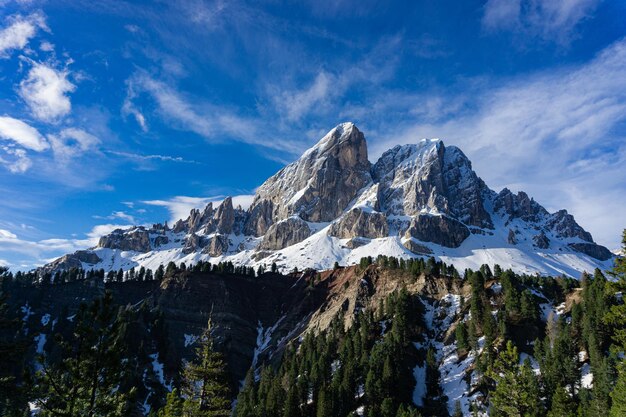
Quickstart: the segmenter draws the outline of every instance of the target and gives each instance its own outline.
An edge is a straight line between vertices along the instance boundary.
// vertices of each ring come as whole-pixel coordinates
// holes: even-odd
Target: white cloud
[[[26,148],[39,152],[48,149],[49,145],[43,136],[35,128],[20,120],[6,116],[0,116],[0,137],[6,140],[10,140]]]
[[[23,173],[27,171],[32,166],[32,162],[24,149],[11,147],[7,146],[2,146],[0,149],[4,152],[5,156],[0,156],[0,164],[4,165],[10,172],[15,174],[19,173]]]
[[[148,127],[146,119],[142,112],[134,105],[133,100],[137,97],[137,93],[135,91],[134,83],[130,81],[127,81],[127,94],[123,103],[122,110],[122,114],[126,116],[132,115],[140,127],[144,132],[148,132]]]
[[[155,79],[141,70],[127,82],[129,86],[126,100],[122,109],[123,113],[133,115],[140,125],[144,126],[147,122],[137,107],[135,102],[141,93],[146,94],[153,99],[157,106],[159,115],[173,127],[180,130],[193,132],[213,142],[219,142],[231,140],[292,153],[296,153],[302,150],[302,146],[294,141],[284,140],[272,135],[272,131],[258,120],[241,116],[230,110],[188,96],[178,91],[165,82]]]
[[[281,117],[289,123],[296,122],[313,115],[330,114],[336,114],[336,107],[339,101],[347,96],[349,100],[354,98],[355,92],[367,88],[378,90],[380,83],[392,77],[397,63],[397,57],[394,53],[400,45],[404,45],[400,36],[382,39],[365,57],[358,62],[351,62],[336,66],[333,71],[321,68],[314,73],[314,77],[309,86],[301,89],[299,81],[294,88],[287,88],[283,85],[271,87],[269,93],[274,106]],[[365,94],[369,95],[369,91]]]
[[[40,50],[46,52],[50,52],[54,51],[54,45],[48,41],[42,41],[40,45]]]
[[[7,19],[8,26],[0,30],[0,58],[6,58],[10,56],[11,51],[24,49],[31,38],[35,36],[38,29],[48,30],[46,26],[45,19],[41,14],[36,13],[28,16],[22,16],[18,15]]]
[[[164,207],[170,212],[172,223],[180,219],[186,219],[192,209],[203,209],[211,201],[214,205],[219,204],[224,200],[225,196],[202,197],[177,196],[167,200],[152,200],[142,201],[143,204]],[[240,205],[246,210],[251,204],[254,197],[253,195],[238,195],[232,197],[233,204],[234,208]]]
[[[308,88],[300,91],[290,92],[284,92],[277,104],[286,114],[289,121],[298,120],[314,106],[321,104],[327,99],[333,82],[330,75],[323,71],[316,76],[312,85]]]
[[[4,229],[0,229],[0,238],[12,239],[16,239],[17,237],[15,234],[9,231]]]
[[[135,224],[137,223],[135,217],[123,211],[114,211],[111,215],[107,216],[100,216],[94,215],[93,217],[97,219],[106,219],[113,220],[117,219],[124,220],[131,224]]]
[[[100,237],[111,232],[116,229],[129,229],[132,225],[122,224],[103,224],[94,226],[82,239],[76,239],[54,238],[39,240],[32,240],[20,239],[14,234],[6,230],[0,229],[0,253],[15,253],[28,256],[35,261],[28,267],[47,262],[52,258],[56,257],[79,250],[95,246],[97,244]]]
[[[67,128],[56,134],[52,134],[48,136],[48,138],[52,146],[55,157],[65,160],[75,157],[96,149],[100,141],[97,137],[81,129],[73,128]]]
[[[575,28],[581,21],[590,16],[601,0],[488,0],[485,6],[482,24],[485,29],[490,31],[501,30],[508,30],[539,37],[547,41],[554,41],[558,43],[565,44],[569,42],[574,34]]]
[[[71,102],[67,94],[75,91],[76,86],[68,80],[69,71],[65,70],[58,70],[43,63],[33,63],[33,66],[29,72],[27,78],[20,83],[19,94],[29,106],[34,116],[40,120],[47,122],[53,122],[70,113],[71,109]]]
[[[120,156],[126,158],[141,161],[149,161],[153,160],[169,162],[192,163],[197,163],[196,161],[188,160],[181,157],[175,157],[167,155],[157,155],[159,154],[147,155],[139,154],[127,152],[113,151],[107,151],[107,153],[114,155]]]

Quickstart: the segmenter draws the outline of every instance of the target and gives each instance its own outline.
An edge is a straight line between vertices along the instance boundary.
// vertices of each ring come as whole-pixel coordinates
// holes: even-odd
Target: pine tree
[[[547,417],[576,417],[575,409],[575,405],[571,397],[566,389],[559,385],[556,389],[552,399],[552,402],[550,410],[548,413]]]
[[[157,413],[157,417],[184,417],[183,410],[183,405],[184,403],[177,388],[173,390],[173,391],[167,394],[165,406]]]
[[[491,394],[492,416],[522,417],[539,415],[541,411],[539,389],[535,375],[528,361],[521,365],[518,364],[519,357],[517,349],[512,342],[508,341],[505,349],[498,356],[488,373],[495,383],[495,389]]]
[[[51,362],[45,355],[39,358],[41,369],[36,375],[34,389],[37,396],[35,401],[41,408],[41,417],[54,416],[120,417],[129,415],[134,392],[122,393],[119,389],[124,377],[121,361],[122,347],[120,343],[118,323],[114,319],[114,312],[111,295],[108,291],[102,299],[97,299],[90,305],[82,304],[75,316],[71,337],[64,337],[57,333],[55,340],[60,352],[60,360]]]
[[[5,416],[22,415],[26,405],[25,395],[28,390],[28,386],[23,382],[17,381],[20,376],[20,372],[24,366],[24,357],[27,347],[27,343],[19,338],[20,329],[20,321],[16,318],[10,317],[8,313],[8,307],[5,296],[0,292],[0,415]],[[0,279],[6,278],[8,274],[8,268],[4,267],[0,267]]]
[[[195,361],[187,363],[183,371],[182,393],[185,400],[183,409],[185,417],[227,417],[231,415],[230,393],[225,364],[221,354],[213,350],[213,339],[211,334],[212,326],[210,318],[207,327],[199,341],[199,345],[196,349]]]
[[[612,406],[610,412],[611,417],[623,416],[626,415],[626,359],[622,358],[618,366],[618,377],[611,395],[612,401]],[[610,311],[606,316],[607,322],[614,327],[613,338],[619,350],[626,351],[626,303],[622,303],[612,306]],[[616,259],[614,267],[610,274],[617,280],[614,285],[616,294],[620,290],[622,294],[622,300],[626,291],[626,258],[622,257]],[[626,231],[624,229],[622,241],[622,251],[626,254]]]

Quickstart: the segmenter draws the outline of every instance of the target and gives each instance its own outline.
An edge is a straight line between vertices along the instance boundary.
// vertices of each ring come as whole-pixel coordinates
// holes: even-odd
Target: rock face
[[[497,196],[494,201],[494,210],[502,212],[507,215],[509,220],[517,218],[521,219],[527,222],[537,222],[549,214],[542,206],[537,203],[524,192],[520,192],[515,195],[511,191],[506,188],[504,188]]]
[[[295,216],[271,225],[265,234],[262,241],[259,246],[259,250],[275,250],[282,249],[302,241],[311,235],[311,231],[307,223],[298,217]]]
[[[233,206],[231,197],[227,197],[220,205],[215,213],[214,217],[215,227],[218,232],[224,234],[229,234],[233,232],[233,226],[235,222],[235,214]]]
[[[340,238],[351,238],[355,237],[374,238],[380,238],[388,236],[389,230],[385,215],[377,212],[369,212],[356,208],[345,214],[337,221],[332,224],[328,232],[329,236],[334,236]]]
[[[567,210],[559,210],[559,211],[551,215],[547,223],[547,227],[554,232],[557,237],[562,238],[579,238],[587,242],[594,243],[591,234],[587,232],[577,224],[572,215],[568,214]]]
[[[102,259],[93,252],[82,250],[71,254],[65,255],[46,265],[42,269],[44,273],[55,273],[56,271],[67,270],[74,268],[84,268],[83,264],[94,265],[102,261]]]
[[[150,240],[148,231],[144,227],[140,226],[127,231],[120,229],[116,229],[111,233],[100,238],[98,246],[102,248],[117,249],[125,251],[147,252],[151,250]]]
[[[420,214],[413,218],[407,231],[405,237],[408,238],[412,237],[425,242],[432,242],[446,247],[455,248],[459,246],[470,234],[469,229],[462,223],[456,220],[443,215],[437,216]]]
[[[534,236],[533,239],[534,244],[537,248],[544,249],[548,249],[550,245],[550,241],[547,237],[543,231],[539,234]]]
[[[207,244],[201,252],[210,255],[208,256],[215,257],[220,256],[228,252],[230,244],[227,236],[216,234],[209,239]]]
[[[512,245],[516,245],[517,243],[517,239],[515,233],[512,229],[509,229],[507,240],[508,243]]]
[[[271,200],[262,199],[250,208],[248,217],[244,227],[244,233],[247,235],[256,236],[260,236],[264,235],[273,222],[273,204]]]
[[[208,243],[206,238],[199,236],[194,233],[190,233],[185,240],[185,245],[183,248],[183,253],[188,254],[196,252],[205,247]]]
[[[592,257],[601,261],[605,261],[610,259],[614,256],[608,249],[602,246],[598,245],[594,243],[570,243],[568,246],[575,250],[579,252],[584,253]]]
[[[412,239],[409,239],[403,243],[403,246],[407,248],[410,251],[418,255],[430,255],[433,253],[431,249],[424,245],[420,244],[416,242]]]
[[[315,222],[328,222],[338,217],[346,207],[356,196],[359,190],[371,181],[370,168],[364,135],[351,123],[344,123],[331,130],[320,142],[306,152],[300,159],[284,168],[265,182],[258,190],[250,210],[251,215],[245,230],[263,234],[269,226],[268,221],[273,223],[295,215],[306,221]]]
[[[446,148],[440,140],[423,140],[415,145],[397,146],[383,154],[373,167],[372,174],[374,181],[379,182],[383,210],[389,214],[414,216],[423,211],[446,214],[468,225],[489,228],[493,228],[492,221],[483,204],[483,196],[490,191],[472,170],[470,160],[456,147]]]

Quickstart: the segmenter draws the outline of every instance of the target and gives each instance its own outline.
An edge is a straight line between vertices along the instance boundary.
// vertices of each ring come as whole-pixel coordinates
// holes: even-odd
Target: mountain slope
[[[328,269],[336,262],[343,264],[357,264],[361,257],[384,255],[403,257],[433,256],[456,266],[458,270],[496,264],[523,273],[579,276],[581,272],[611,267],[613,255],[605,248],[594,243],[592,237],[564,209],[552,214],[523,192],[514,194],[506,188],[498,193],[492,190],[476,175],[468,158],[455,146],[446,147],[442,141],[424,139],[414,144],[395,147],[385,152],[373,166],[368,160],[365,137],[353,123],[344,123],[334,128],[296,161],[288,165],[260,186],[249,209],[233,208],[231,197],[216,207],[209,203],[204,210],[192,210],[188,218],[177,222],[172,228],[160,224],[117,231],[103,237],[95,248],[63,257],[43,267],[42,271],[52,272],[74,266],[110,270],[127,269],[140,266],[154,269],[171,261],[193,263],[199,260],[225,261],[252,266],[275,263],[283,270],[308,268]]]

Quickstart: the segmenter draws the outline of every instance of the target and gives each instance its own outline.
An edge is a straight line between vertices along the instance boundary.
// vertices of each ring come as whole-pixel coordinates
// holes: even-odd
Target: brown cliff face
[[[367,153],[367,147],[364,135],[352,123],[344,123],[331,130],[320,142],[308,151],[298,160],[282,169],[259,187],[250,211],[251,215],[245,229],[258,234],[264,234],[271,223],[296,215],[304,220],[314,222],[326,222],[336,219],[362,188],[371,181],[370,168]]]
[[[354,266],[319,272],[312,270],[286,275],[267,273],[257,277],[228,274],[183,271],[165,278],[161,283],[155,281],[111,283],[89,280],[37,287],[25,287],[10,291],[9,302],[18,308],[27,304],[33,313],[26,324],[31,334],[50,331],[41,324],[43,315],[49,314],[50,321],[63,321],[75,313],[81,302],[87,302],[103,295],[105,291],[111,291],[115,303],[128,309],[146,309],[163,315],[168,353],[160,359],[165,365],[166,379],[173,375],[183,358],[192,358],[194,345],[189,341],[203,332],[210,314],[214,325],[214,335],[218,349],[225,353],[234,382],[242,380],[251,365],[256,349],[257,363],[279,360],[284,349],[290,342],[307,332],[325,329],[339,311],[343,312],[347,326],[353,321],[357,312],[366,307],[376,308],[380,300],[404,286],[412,293],[437,298],[448,292],[457,293],[467,292],[460,281],[451,278],[417,277],[404,270],[393,270],[371,265],[364,269]],[[258,351],[257,340],[260,329],[269,341],[264,351]],[[149,330],[144,329],[143,338],[154,337]]]

